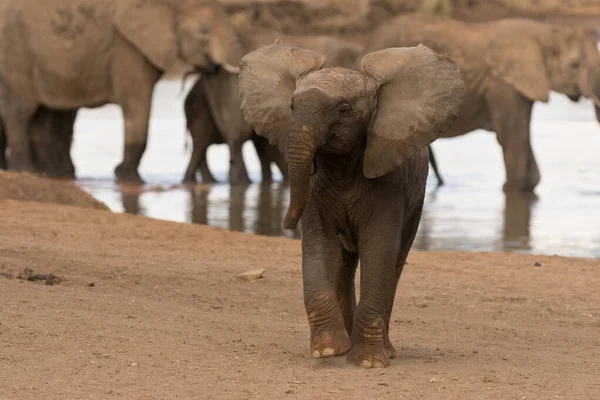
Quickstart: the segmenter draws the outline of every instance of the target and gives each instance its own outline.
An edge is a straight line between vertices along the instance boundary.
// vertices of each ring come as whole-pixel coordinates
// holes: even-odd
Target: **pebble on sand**
[[[255,269],[244,272],[237,275],[237,277],[243,280],[250,281],[261,279],[266,270],[263,268],[258,268],[260,269]]]

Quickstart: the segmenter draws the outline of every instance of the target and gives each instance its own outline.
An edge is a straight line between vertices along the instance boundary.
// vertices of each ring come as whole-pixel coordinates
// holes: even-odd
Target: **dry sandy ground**
[[[197,225],[187,225],[64,205],[0,199],[0,399],[476,399],[600,399],[600,261],[594,260],[484,253],[440,252],[412,252],[398,291],[390,335],[400,354],[389,369],[365,370],[346,365],[343,358],[318,361],[309,357],[308,328],[302,302],[299,241],[243,235]],[[52,285],[16,278],[27,267],[35,274],[52,274],[65,281]],[[239,280],[235,274],[254,268],[267,268],[263,279],[251,282]]]

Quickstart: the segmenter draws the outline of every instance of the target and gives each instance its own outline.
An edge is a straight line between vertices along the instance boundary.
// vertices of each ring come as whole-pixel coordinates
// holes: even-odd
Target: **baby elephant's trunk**
[[[319,133],[317,127],[298,123],[294,123],[288,137],[287,151],[287,155],[291,197],[287,213],[284,220],[283,229],[295,229],[300,218],[309,199],[310,187],[310,178],[313,171],[313,164],[318,144]]]

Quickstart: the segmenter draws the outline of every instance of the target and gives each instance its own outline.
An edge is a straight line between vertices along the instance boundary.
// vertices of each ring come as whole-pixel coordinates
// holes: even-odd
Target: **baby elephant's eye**
[[[349,113],[351,109],[351,107],[348,103],[344,102],[343,102],[338,105],[338,111],[340,115],[345,115]]]
[[[292,112],[294,109],[294,104],[293,103],[294,102],[290,103],[290,108]]]

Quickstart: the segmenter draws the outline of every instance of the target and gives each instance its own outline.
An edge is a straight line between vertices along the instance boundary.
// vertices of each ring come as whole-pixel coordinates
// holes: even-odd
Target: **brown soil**
[[[33,201],[47,203],[54,203],[96,209],[108,210],[108,207],[78,187],[71,181],[65,181],[53,179],[48,179],[29,174],[0,171],[0,200],[10,199],[14,200]]]
[[[484,253],[412,252],[399,287],[390,335],[400,354],[388,369],[364,370],[347,366],[343,358],[320,361],[312,360],[308,347],[308,329],[302,301],[299,240],[250,236],[207,227],[152,220],[147,218],[50,204],[0,200],[0,399],[124,398],[129,399],[389,399],[600,399],[599,361],[600,335],[600,260]],[[20,274],[26,267],[42,275],[52,274],[63,282],[51,286],[38,282],[9,278]],[[250,282],[237,278],[237,273],[265,267],[264,278]]]

